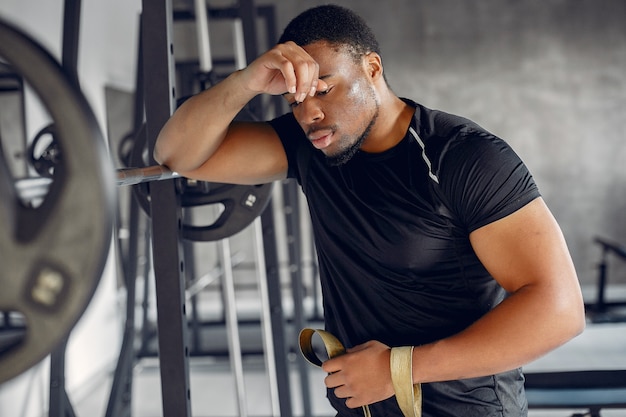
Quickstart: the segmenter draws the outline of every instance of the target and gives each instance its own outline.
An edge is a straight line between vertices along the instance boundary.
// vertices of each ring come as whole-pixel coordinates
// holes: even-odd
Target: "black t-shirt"
[[[466,328],[503,300],[506,294],[480,263],[469,242],[469,232],[512,213],[539,196],[539,191],[524,164],[506,143],[467,119],[426,108],[407,100],[417,110],[404,140],[385,152],[373,154],[360,151],[345,166],[333,167],[328,165],[322,152],[314,150],[291,113],[270,122],[283,141],[289,164],[288,176],[296,178],[306,195],[311,216],[320,272],[326,329],[338,337],[347,348],[371,340],[378,340],[390,346],[421,345],[452,335]],[[423,385],[424,415],[488,416],[493,415],[525,415],[526,408],[521,371],[517,370],[490,377]],[[399,415],[395,400],[391,399],[371,406],[373,416]],[[329,400],[342,415],[360,415],[360,410],[350,410],[329,391]]]

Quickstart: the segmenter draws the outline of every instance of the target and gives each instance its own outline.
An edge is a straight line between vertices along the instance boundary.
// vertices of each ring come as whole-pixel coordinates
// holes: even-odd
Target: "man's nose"
[[[321,108],[319,101],[316,97],[308,97],[296,107],[297,113],[294,111],[296,117],[302,122],[308,124],[320,122],[324,119],[324,114]]]

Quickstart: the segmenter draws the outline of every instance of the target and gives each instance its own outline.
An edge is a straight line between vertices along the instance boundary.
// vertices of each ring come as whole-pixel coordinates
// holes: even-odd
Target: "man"
[[[351,11],[335,6],[321,6],[304,12],[290,23],[276,46],[218,84],[186,101],[165,125],[156,143],[155,160],[188,177],[215,182],[254,184],[294,177],[301,184],[310,208],[323,290],[326,326],[348,349],[348,353],[324,362],[329,399],[340,415],[363,415],[359,407],[369,403],[372,416],[401,415],[395,400],[389,362],[391,346],[412,346],[412,380],[422,386],[424,416],[521,416],[528,413],[520,367],[572,338],[584,329],[583,303],[575,270],[559,227],[543,201],[528,170],[506,143],[467,119],[431,110],[394,94],[386,82],[377,41],[365,23]],[[254,96],[261,94],[283,94],[293,111],[268,123],[232,122],[236,115]]]

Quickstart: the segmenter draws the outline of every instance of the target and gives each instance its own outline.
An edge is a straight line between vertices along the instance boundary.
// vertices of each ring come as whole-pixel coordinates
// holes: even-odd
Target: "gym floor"
[[[588,324],[585,332],[567,344],[525,367],[526,372],[626,369],[626,322]],[[190,376],[192,415],[196,417],[227,417],[239,415],[236,397],[235,382],[227,358],[191,358],[190,365]],[[132,416],[137,417],[158,417],[162,415],[160,377],[158,361],[153,358],[139,360],[134,371],[132,406]],[[251,416],[272,416],[269,386],[262,356],[244,357],[244,374],[247,414]],[[107,379],[106,384],[100,381],[78,393],[71,400],[77,416],[105,415],[111,379]],[[322,381],[324,374],[312,366],[310,371],[312,411],[314,416],[334,416],[333,411],[325,399],[325,390]],[[302,405],[298,378],[294,370],[291,374],[292,405],[295,415],[302,415]],[[530,409],[529,417],[567,417],[586,410],[554,410]],[[626,409],[602,410],[602,417],[626,416]],[[626,287],[618,291],[626,295]],[[610,294],[618,294],[613,289]]]

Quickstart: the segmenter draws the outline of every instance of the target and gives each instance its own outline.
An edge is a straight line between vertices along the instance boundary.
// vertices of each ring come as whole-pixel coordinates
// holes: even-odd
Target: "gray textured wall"
[[[436,1],[390,0],[385,1],[339,0],[334,3],[352,8],[367,20],[379,36],[385,67],[390,83],[397,94],[412,98],[424,105],[467,116],[508,141],[531,169],[545,198],[563,229],[581,280],[585,285],[595,282],[600,250],[592,241],[595,236],[600,235],[626,244],[626,128],[626,2],[622,0],[440,0]],[[288,1],[262,2],[276,5],[281,30],[298,12],[326,1]],[[626,283],[626,264],[616,259],[611,265],[610,282]]]

